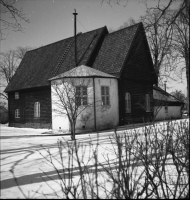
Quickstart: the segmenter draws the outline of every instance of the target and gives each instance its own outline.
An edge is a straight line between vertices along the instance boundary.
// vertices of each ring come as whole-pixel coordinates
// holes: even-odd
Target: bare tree
[[[145,127],[143,134],[145,136],[137,139],[137,151],[135,155],[142,163],[145,169],[145,183],[148,183],[149,187],[146,193],[151,195],[150,197],[159,199],[160,198],[189,198],[189,173],[188,169],[189,165],[189,148],[189,139],[188,128],[188,124],[185,122],[173,122],[169,121],[161,126],[154,125],[151,127]],[[185,127],[181,129],[180,127]]]
[[[13,76],[18,66],[18,59],[16,58],[16,54],[14,50],[9,50],[9,51],[1,53],[0,54],[0,73],[2,78],[1,79],[1,86],[5,88],[8,84]],[[7,95],[3,92],[1,92],[1,97],[5,99],[8,99]]]
[[[0,101],[0,106],[5,107],[7,107],[6,102]]]
[[[59,77],[61,78],[52,82],[52,92],[53,110],[56,114],[56,116],[65,116],[68,118],[70,126],[72,140],[75,140],[76,123],[81,120],[86,122],[90,118],[89,113],[91,114],[93,112],[85,112],[85,115],[83,111],[92,106],[93,106],[93,100],[92,96],[93,92],[92,79],[88,78],[81,78],[73,77],[69,78],[65,77]]]
[[[6,81],[7,85],[9,83],[16,70],[18,66],[18,60],[16,56],[16,52],[13,50],[9,50],[9,51],[1,53],[0,56],[1,56],[0,67],[0,72],[4,77]]]
[[[174,0],[169,0],[169,1],[165,3],[167,4],[161,4],[163,3],[159,0],[158,0],[157,5],[154,7],[149,8],[151,9],[160,11],[160,15],[158,19],[157,18],[158,22],[166,12],[169,12],[167,11],[172,9],[170,8],[176,3],[180,3],[180,4],[173,14],[170,17],[170,21],[169,26],[172,26],[175,22],[179,15],[185,11],[183,10],[189,10],[189,1],[187,0],[182,0],[178,1]],[[147,5],[147,0],[145,0],[146,3],[145,4]]]
[[[170,43],[169,50],[169,60],[164,60],[164,62],[169,61],[168,64],[167,68],[166,68],[169,73],[173,71],[178,77],[182,77],[181,73],[186,72],[187,84],[187,97],[189,100],[189,1],[187,0],[175,1],[177,0],[169,0],[166,4],[162,4],[160,0],[158,3],[155,7],[147,8],[152,11],[150,12],[155,12],[159,13],[155,22],[155,24],[160,24],[160,20],[164,17],[167,16],[167,28],[170,32],[171,39],[169,45]],[[172,10],[172,6],[176,5],[176,3],[178,4],[177,8],[173,9]],[[189,104],[188,106],[188,112],[189,110]],[[145,0],[146,4],[147,6],[147,0],[146,2]]]
[[[25,22],[29,23],[29,21],[25,16],[22,9],[18,9],[15,4],[15,0],[0,0],[0,41],[4,39],[3,36],[5,33],[5,31],[10,29],[14,31],[23,31],[23,27],[21,25],[21,21],[25,21]],[[7,85],[14,74],[17,68],[20,61],[19,59],[23,59],[24,51],[23,49],[22,53],[18,53],[22,51],[19,46],[17,50],[18,51],[13,50],[9,50],[9,51],[1,53],[0,58],[0,65],[1,83],[0,87],[1,87],[0,93],[0,97],[7,100],[7,95],[2,91],[6,86]]]
[[[110,134],[106,139],[104,134],[98,136],[96,141],[96,136],[92,136],[92,138],[87,136],[85,141],[76,140],[72,143],[63,139],[58,142],[58,154],[53,154],[48,148],[47,152],[39,152],[46,161],[48,165],[50,164],[55,170],[59,180],[53,180],[51,176],[44,172],[45,177],[55,182],[63,194],[63,196],[49,184],[44,177],[44,180],[54,195],[59,198],[87,198],[124,199],[128,198],[133,199],[163,199],[189,198],[189,126],[188,121],[170,121],[160,124],[155,124],[147,125],[140,129],[132,129],[121,132]],[[44,195],[44,191],[40,194]]]
[[[169,13],[168,18],[168,26],[172,31],[172,35],[171,46],[172,44],[171,50],[170,59],[174,60],[175,59],[176,66],[175,72],[179,75],[185,71],[186,72],[187,84],[187,99],[190,99],[189,98],[189,1],[183,0],[176,9],[171,12],[171,6],[177,1],[173,0],[170,0],[166,6],[161,5],[160,0],[155,8],[149,8],[155,11],[159,11],[161,13],[160,14],[157,21],[158,21],[166,14],[164,13]],[[187,104],[188,110],[189,113],[189,103]],[[188,100],[186,101],[189,102]]]
[[[25,16],[22,9],[18,9],[15,5],[15,0],[0,0],[0,35],[0,40],[4,39],[3,38],[3,31],[8,30],[6,29],[11,29],[14,31],[23,31],[23,27],[21,25],[21,21],[25,21],[25,22],[29,23],[29,21]],[[8,16],[9,18],[8,20],[7,18]],[[6,16],[6,19],[5,17]]]
[[[184,9],[175,21],[174,26],[174,31],[173,48],[173,56],[177,57],[179,59],[180,63],[179,68],[179,72],[182,73],[185,71],[186,75],[187,83],[187,103],[188,113],[189,111],[189,6],[188,4],[188,8]]]
[[[180,90],[176,90],[172,92],[171,91],[171,95],[175,97],[177,99],[182,102],[184,102],[186,98],[184,93]]]
[[[184,0],[179,2],[174,0],[170,0],[165,6],[159,1],[155,7],[147,8],[147,12],[152,13],[156,13],[156,18],[152,17],[155,15],[151,15],[151,19],[146,23],[147,18],[146,15],[140,19],[145,23],[145,28],[149,27],[154,30],[153,34],[150,34],[151,32],[149,28],[146,31],[148,38],[155,68],[158,74],[167,78],[172,78],[171,74],[178,78],[182,78],[183,71],[186,73],[187,83],[187,97],[189,100],[189,1]],[[176,3],[178,3],[178,7],[172,10],[172,6]],[[151,22],[152,19],[154,22],[152,25]]]
[[[182,74],[185,70],[187,81],[187,97],[189,100],[189,1],[187,0],[175,1],[177,0],[170,0],[163,2],[159,0],[156,2],[154,7],[150,7],[149,1],[146,0],[142,1],[146,7],[146,14],[140,17],[140,21],[142,21],[144,25],[152,56],[155,70],[159,79],[159,84],[163,86],[162,79],[171,79],[175,81],[178,77],[182,78]],[[102,3],[106,1],[109,5],[113,4],[123,5],[123,1],[117,0],[102,0]],[[126,0],[126,4],[127,5],[128,1]]]
[[[148,7],[145,15],[140,17],[140,21],[142,21],[144,25],[152,57],[155,71],[159,79],[158,83],[159,81],[160,85],[163,77],[168,78],[170,78],[170,72],[175,69],[176,65],[173,59],[171,59],[171,54],[172,32],[173,31],[172,27],[168,25],[168,18],[169,14],[167,13],[160,18],[158,22],[158,18],[160,17],[160,11],[148,9]]]
[[[129,0],[121,1],[123,0],[102,0],[101,3],[101,5],[105,2],[112,7],[112,5],[121,5],[125,7],[127,6]]]
[[[25,52],[32,50],[33,49],[35,49],[29,46],[23,47],[19,46],[18,48],[17,46],[16,52],[15,50],[16,56],[19,60],[20,58],[20,62],[24,57],[24,55],[27,53]]]
[[[107,30],[109,30],[109,33],[122,29],[135,24],[136,23],[135,19],[132,18],[131,17],[128,21],[123,23],[122,25],[115,29],[111,27]]]
[[[15,50],[9,50],[5,52],[0,53],[0,65],[1,83],[1,88],[5,88],[9,83],[17,69],[26,52],[33,48],[26,46],[28,47],[17,47],[17,49]],[[7,95],[2,90],[0,93],[1,97],[2,97],[7,100]]]

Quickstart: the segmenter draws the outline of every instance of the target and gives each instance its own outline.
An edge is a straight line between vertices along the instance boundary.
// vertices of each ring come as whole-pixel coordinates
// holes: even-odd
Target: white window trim
[[[21,110],[17,109],[15,111],[15,118],[20,118],[20,111]]]
[[[19,92],[15,92],[15,99],[19,99]]]
[[[110,102],[110,87],[108,86],[101,86],[101,96],[102,106],[110,106],[111,105]],[[108,88],[108,94],[102,94],[102,88]],[[103,99],[102,101],[103,98],[103,96],[105,100],[105,104],[103,104]],[[108,105],[106,99],[108,98]]]
[[[150,112],[150,96],[151,95],[147,94],[145,96],[145,102],[146,106],[145,104],[146,108],[146,112]]]
[[[125,112],[127,113],[131,113],[131,94],[127,92],[125,94]]]
[[[40,102],[35,102],[34,105],[34,118],[40,118]]]

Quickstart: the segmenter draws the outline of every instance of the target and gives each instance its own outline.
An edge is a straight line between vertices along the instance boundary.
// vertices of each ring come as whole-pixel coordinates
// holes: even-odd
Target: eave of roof
[[[79,78],[95,77],[108,78],[112,78],[117,79],[117,77],[111,75],[100,71],[84,65],[81,65],[61,74],[50,79],[48,80],[50,81],[63,78],[77,78],[81,77]]]
[[[154,106],[160,106],[158,107],[163,106],[180,106],[184,105],[184,103],[179,101],[174,101],[162,100],[154,99]]]
[[[169,103],[175,102],[180,104],[184,104],[184,103],[180,101],[170,94],[164,90],[159,87],[155,86],[153,86],[153,90],[154,90],[156,91],[158,95],[155,94],[153,98],[156,100],[168,102],[168,103],[171,102]],[[158,96],[159,95],[161,96]]]
[[[167,96],[170,96],[170,94],[161,88],[156,86],[153,86],[153,90],[154,89],[158,91]]]

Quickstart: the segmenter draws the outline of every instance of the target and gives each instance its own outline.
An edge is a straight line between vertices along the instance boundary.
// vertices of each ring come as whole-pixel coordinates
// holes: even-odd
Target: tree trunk
[[[77,122],[70,121],[71,131],[71,139],[74,140],[75,140],[75,123]]]
[[[187,106],[188,116],[189,114],[189,55],[187,55],[186,62],[186,71],[187,85]]]

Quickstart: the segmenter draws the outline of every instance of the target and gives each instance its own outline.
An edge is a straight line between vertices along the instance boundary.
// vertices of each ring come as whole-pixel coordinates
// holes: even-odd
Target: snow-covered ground
[[[1,198],[46,198],[58,198],[53,195],[53,189],[50,189],[50,185],[56,192],[60,193],[60,188],[57,182],[59,179],[55,169],[47,163],[48,155],[47,149],[49,149],[52,156],[59,159],[59,152],[57,140],[61,141],[64,146],[70,140],[70,136],[53,136],[48,129],[15,128],[4,126],[6,125],[1,125],[0,129],[1,145],[1,163],[0,161],[1,167]],[[80,135],[76,135],[77,142],[80,142],[83,146],[82,150],[79,153],[80,158],[85,153],[83,161],[94,169],[94,160],[88,160],[92,154],[92,150],[96,148],[97,140],[98,142],[98,160],[103,164],[105,163],[105,159],[102,154],[111,156],[111,152],[113,152],[113,145],[111,143],[109,138],[113,136],[113,131],[98,134],[96,133]],[[63,161],[65,166],[69,166],[68,162],[68,153],[65,149],[63,153]],[[166,127],[166,122],[156,123],[157,128],[162,127],[165,131]],[[177,129],[176,121],[178,125],[181,122],[189,123],[188,119],[175,121],[175,123],[173,127]],[[130,134],[133,131],[140,133],[142,132],[144,128],[138,128],[136,129],[130,129]],[[54,159],[55,166],[59,169],[61,169],[61,165]],[[123,129],[117,132],[123,135],[123,133],[128,134]],[[79,172],[75,169],[75,179],[77,179]],[[48,194],[51,196],[44,196],[44,194]],[[110,159],[114,159],[114,157],[110,157]],[[51,177],[51,181],[47,176]],[[17,178],[15,182],[14,176]]]
[[[0,124],[0,136],[17,136],[32,135],[30,136],[34,135],[49,134],[51,134],[52,130],[48,129],[40,129],[26,128],[22,128],[8,127],[8,124]]]

